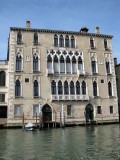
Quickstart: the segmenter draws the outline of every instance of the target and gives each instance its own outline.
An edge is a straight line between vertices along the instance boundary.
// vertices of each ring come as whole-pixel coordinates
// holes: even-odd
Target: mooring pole
[[[37,125],[37,111],[36,113],[36,127]]]
[[[23,123],[23,131],[24,129],[24,111],[23,113],[22,119]]]
[[[61,111],[60,113],[60,128],[61,126]]]

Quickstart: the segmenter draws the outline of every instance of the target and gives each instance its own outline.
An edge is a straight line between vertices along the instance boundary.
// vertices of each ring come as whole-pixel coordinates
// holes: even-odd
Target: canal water
[[[88,126],[80,127],[82,126],[76,127],[69,127],[64,129],[60,128],[56,129],[48,129],[40,131],[39,130],[32,132],[31,131],[27,132],[26,132],[21,129],[0,129],[0,160],[120,160],[120,127],[119,123],[114,125]]]

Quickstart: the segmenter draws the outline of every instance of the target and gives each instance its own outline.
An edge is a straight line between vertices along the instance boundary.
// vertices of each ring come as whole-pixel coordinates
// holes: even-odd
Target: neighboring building
[[[115,66],[116,80],[117,84],[117,88],[118,100],[118,105],[119,119],[119,123],[120,121],[120,64],[116,64],[118,63],[116,61]]]
[[[59,123],[62,103],[63,105],[66,119],[66,123],[73,122],[78,124],[86,121],[94,120],[106,122],[118,122],[118,102],[116,90],[116,79],[114,67],[114,62],[112,56],[112,36],[100,34],[98,26],[96,29],[96,33],[88,33],[88,28],[83,28],[78,32],[41,29],[34,29],[30,28],[30,21],[27,21],[26,28],[10,27],[9,42],[8,62],[9,70],[9,82],[7,120],[7,125],[18,125],[22,123],[21,118],[23,112],[27,123],[34,118],[35,123],[35,115],[41,111],[44,118],[44,120],[54,121],[56,119]]]

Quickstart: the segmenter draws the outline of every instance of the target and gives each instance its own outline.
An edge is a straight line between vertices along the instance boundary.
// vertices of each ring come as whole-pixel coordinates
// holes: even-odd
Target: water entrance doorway
[[[92,121],[94,119],[93,106],[90,104],[88,104],[85,109],[85,114],[86,122]]]
[[[43,122],[48,121],[52,121],[52,111],[51,107],[47,104],[45,104],[42,109],[43,121]]]

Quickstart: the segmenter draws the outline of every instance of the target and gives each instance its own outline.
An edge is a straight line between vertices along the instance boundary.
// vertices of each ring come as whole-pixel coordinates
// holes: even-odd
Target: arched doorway
[[[90,104],[88,104],[87,106],[86,104],[85,111],[86,122],[92,121],[94,118],[93,106]]]
[[[51,107],[47,104],[45,104],[42,109],[43,121],[52,121],[52,111]]]

